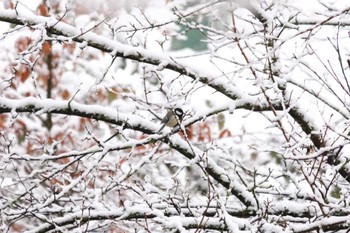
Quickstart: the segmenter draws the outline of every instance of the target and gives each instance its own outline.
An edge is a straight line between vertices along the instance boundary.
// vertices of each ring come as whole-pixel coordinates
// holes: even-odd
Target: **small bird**
[[[173,109],[169,109],[168,108],[167,113],[165,116],[162,120],[163,125],[161,127],[158,131],[157,133],[158,133],[166,126],[173,128],[173,127],[177,126],[182,119],[183,119],[184,113],[182,109],[180,108],[177,108]]]

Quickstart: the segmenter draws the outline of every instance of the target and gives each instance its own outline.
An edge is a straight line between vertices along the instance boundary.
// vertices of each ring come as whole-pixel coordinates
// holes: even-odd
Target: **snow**
[[[0,16],[19,19],[32,25],[30,29],[16,27],[0,41],[1,48],[6,47],[4,54],[0,56],[1,81],[0,112],[0,176],[0,214],[3,221],[0,231],[10,231],[9,223],[25,223],[24,229],[35,232],[55,226],[57,230],[66,231],[70,225],[77,231],[99,229],[107,231],[115,228],[157,232],[176,230],[183,232],[199,230],[206,226],[231,232],[248,231],[285,232],[318,230],[334,224],[341,227],[348,223],[347,208],[349,188],[345,177],[340,173],[348,164],[348,112],[349,94],[346,86],[348,47],[347,26],[297,25],[297,21],[322,21],[330,17],[329,23],[350,21],[344,14],[340,20],[338,15],[345,12],[348,3],[308,1],[253,2],[234,11],[229,3],[191,1],[186,7],[186,1],[157,1],[86,2],[87,9],[75,11],[73,2],[66,6],[69,10],[61,22],[51,10],[49,17],[38,16],[35,7],[26,8],[21,0],[17,11],[0,9]],[[187,38],[176,31],[187,25],[193,29],[197,27],[205,34],[209,50],[196,52],[191,49],[171,51],[171,37]],[[184,136],[167,128],[160,134],[155,134],[160,124],[159,118],[167,107],[181,107],[187,112],[180,129],[188,130]],[[52,42],[54,88],[51,99],[46,98],[46,83],[49,70],[40,51],[46,38]],[[256,8],[267,20],[269,33],[263,33],[263,27],[251,10]],[[29,68],[31,73],[27,80],[20,81],[12,69]],[[19,53],[14,47],[22,36],[27,36],[32,39]],[[327,154],[336,152],[343,147],[335,164],[327,162]],[[311,133],[320,137],[318,148],[310,138]],[[65,4],[61,3],[58,15],[64,16]],[[212,24],[202,25],[200,19],[212,20]],[[339,65],[338,54],[343,58],[344,71]],[[232,13],[235,17],[236,32],[232,30]],[[341,52],[337,54],[335,42],[339,42]],[[291,109],[296,111],[299,119],[290,115]],[[47,35],[50,25],[57,31]],[[195,15],[196,23],[186,15]],[[302,129],[296,121],[306,124]],[[265,13],[260,7],[269,8]],[[105,18],[105,12],[113,13]],[[46,126],[51,118],[52,126]]]

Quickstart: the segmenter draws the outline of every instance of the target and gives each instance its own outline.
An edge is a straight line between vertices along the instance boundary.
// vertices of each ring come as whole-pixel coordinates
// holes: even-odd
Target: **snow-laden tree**
[[[197,1],[193,0],[85,1],[41,1],[7,0],[0,3],[0,168],[0,232],[7,232],[322,232],[346,232],[350,225],[350,157],[349,153],[350,113],[350,3],[346,1],[318,0],[235,0]],[[166,127],[158,133],[162,118],[167,110],[178,107],[186,112],[179,128]]]

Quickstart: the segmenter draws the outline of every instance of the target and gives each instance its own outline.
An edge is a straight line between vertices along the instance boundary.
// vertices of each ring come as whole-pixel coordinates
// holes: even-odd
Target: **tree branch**
[[[181,64],[181,61],[177,60],[166,54],[155,53],[146,49],[129,46],[96,34],[90,31],[83,32],[77,28],[52,18],[34,15],[22,14],[17,15],[15,10],[0,10],[0,21],[6,22],[18,25],[25,25],[33,27],[44,26],[47,32],[53,35],[66,37],[69,40],[81,43],[87,43],[88,46],[92,47],[115,56],[138,61],[158,66],[172,70],[208,85],[217,91],[222,93],[233,100],[242,98],[242,93],[238,90],[229,82],[225,79],[203,71],[203,70],[193,67],[186,66]],[[62,38],[58,38],[60,41]]]

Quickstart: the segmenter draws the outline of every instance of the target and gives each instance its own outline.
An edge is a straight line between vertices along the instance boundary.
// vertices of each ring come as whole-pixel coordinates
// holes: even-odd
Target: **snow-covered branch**
[[[91,31],[83,31],[80,29],[67,24],[54,18],[40,16],[28,14],[22,14],[13,10],[0,10],[0,21],[6,22],[18,25],[27,25],[34,28],[41,27],[52,35],[58,36],[56,40],[67,41],[72,40],[92,47],[110,54],[114,57],[121,57],[158,66],[162,69],[166,68],[187,76],[199,81],[211,87],[232,99],[241,99],[243,94],[225,79],[221,77],[217,77],[212,74],[204,72],[196,67],[183,64],[182,62],[166,54],[157,53],[141,48],[137,48],[120,43],[99,35]]]

